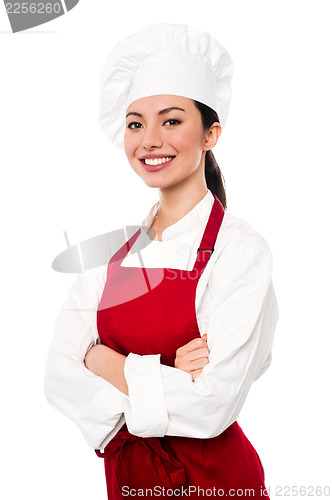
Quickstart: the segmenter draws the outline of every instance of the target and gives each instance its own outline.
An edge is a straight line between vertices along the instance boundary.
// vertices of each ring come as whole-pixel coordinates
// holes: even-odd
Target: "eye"
[[[174,119],[170,119],[168,120],[163,124],[165,124],[171,122],[174,122],[172,123],[171,124],[171,125],[173,124],[177,124],[182,123],[178,120]]]
[[[134,129],[139,128],[135,126],[134,128],[132,125],[136,125],[140,126],[142,125],[138,122],[133,122],[129,123],[127,128]]]

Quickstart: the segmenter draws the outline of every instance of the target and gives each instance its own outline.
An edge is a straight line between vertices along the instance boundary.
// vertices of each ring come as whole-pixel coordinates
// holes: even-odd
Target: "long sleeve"
[[[93,277],[95,270],[78,274],[56,319],[54,332],[46,363],[44,387],[46,397],[50,405],[74,421],[78,426],[86,440],[87,444],[93,448],[102,448],[117,431],[120,425],[120,419],[123,414],[123,406],[124,394],[104,379],[94,374],[85,367],[84,360],[85,354],[90,343],[98,337],[96,325],[96,314],[97,302],[96,283]]]
[[[211,310],[207,332],[207,339],[210,352],[209,362],[203,369],[199,377],[193,382],[190,374],[179,369],[161,364],[159,355],[142,356],[132,353],[128,355],[125,364],[125,375],[129,390],[129,398],[124,402],[126,422],[130,432],[142,437],[170,435],[198,438],[209,438],[220,434],[237,419],[253,381],[263,374],[271,363],[271,351],[275,329],[279,313],[272,280],[272,256],[266,241],[255,232],[244,238],[232,238],[214,265],[208,287],[211,298]],[[144,388],[140,398],[135,397],[139,387]]]

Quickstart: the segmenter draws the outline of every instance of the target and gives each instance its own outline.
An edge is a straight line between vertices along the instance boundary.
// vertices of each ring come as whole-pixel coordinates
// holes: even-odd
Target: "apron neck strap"
[[[141,227],[132,235],[118,251],[113,254],[109,262],[109,264],[115,262],[119,265],[120,265],[129,252],[139,235],[142,231]]]
[[[214,245],[216,241],[217,237],[225,212],[224,208],[222,204],[215,194],[213,194],[214,198],[214,203],[211,210],[210,214],[201,242],[197,251],[197,256],[195,264],[193,269],[197,269],[201,275],[210,257],[214,250]]]
[[[201,275],[210,257],[214,250],[214,246],[225,212],[224,208],[217,196],[213,194],[214,198],[214,202],[210,214],[201,242],[197,251],[197,256],[194,267],[193,269],[197,269]],[[111,258],[110,263],[116,261],[118,265],[120,265],[137,239],[142,230],[140,228]]]

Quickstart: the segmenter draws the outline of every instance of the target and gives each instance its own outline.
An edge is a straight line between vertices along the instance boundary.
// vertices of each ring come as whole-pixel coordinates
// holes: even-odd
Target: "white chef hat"
[[[107,57],[101,73],[101,86],[99,120],[103,130],[116,147],[122,148],[126,122],[126,110],[131,103],[140,98],[153,95],[168,94],[191,98],[205,104],[217,112],[222,127],[225,127],[231,96],[231,81],[234,69],[233,62],[228,52],[214,37],[207,33],[186,25],[166,23],[157,23],[148,26],[117,42]]]

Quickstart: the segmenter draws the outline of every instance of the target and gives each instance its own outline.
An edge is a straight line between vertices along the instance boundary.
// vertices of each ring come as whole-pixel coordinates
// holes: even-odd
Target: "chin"
[[[160,189],[164,188],[169,187],[169,183],[165,182],[165,183],[159,181],[159,183],[157,180],[143,179],[143,180],[148,187],[155,188],[160,188]]]

